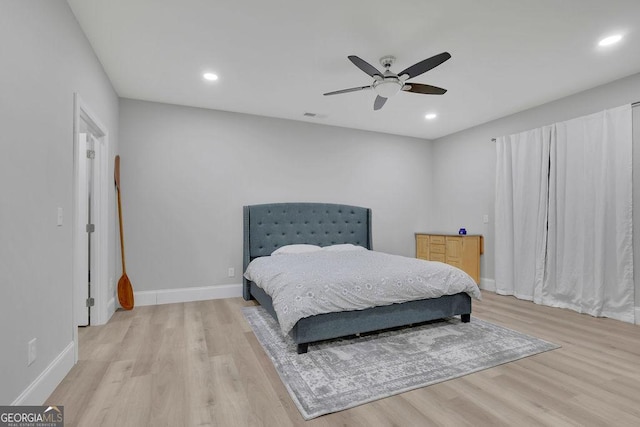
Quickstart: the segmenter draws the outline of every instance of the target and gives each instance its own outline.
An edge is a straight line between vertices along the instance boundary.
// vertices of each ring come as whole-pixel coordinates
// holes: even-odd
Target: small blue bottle
[[[460,234],[458,235],[466,235],[467,233],[466,229],[464,228],[460,228],[458,233]]]

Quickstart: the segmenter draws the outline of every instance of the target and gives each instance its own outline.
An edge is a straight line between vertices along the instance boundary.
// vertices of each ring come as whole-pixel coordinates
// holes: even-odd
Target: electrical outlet
[[[37,340],[38,339],[34,338],[28,342],[28,366],[32,365],[36,359],[36,346]]]
[[[57,226],[62,226],[63,224],[63,209],[62,207],[58,207],[57,210]]]
[[[235,269],[232,267],[231,266],[228,270],[228,277],[235,277]]]
[[[485,224],[489,223],[489,216],[488,214],[484,214],[483,217],[483,223]]]

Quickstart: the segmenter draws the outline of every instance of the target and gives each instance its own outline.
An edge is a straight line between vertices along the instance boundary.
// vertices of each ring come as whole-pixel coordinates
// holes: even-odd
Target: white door
[[[109,169],[109,139],[107,129],[76,93],[74,99],[74,194],[73,235],[73,318],[72,325],[75,348],[74,361],[78,360],[78,326],[105,324],[114,312],[115,303],[114,278],[109,278],[109,272],[115,270],[115,265],[110,268],[108,255],[109,239],[109,192],[113,190],[113,176]],[[87,157],[87,150],[91,150],[91,154]],[[93,224],[88,229],[87,224]]]
[[[87,225],[89,222],[89,185],[90,175],[88,172],[88,160],[86,155],[88,147],[89,134],[85,133],[80,133],[78,139],[78,179],[77,183],[78,187],[78,217],[75,223],[77,228],[76,233],[76,243],[79,248],[85,248],[77,252],[79,266],[75,272],[76,275],[75,282],[81,284],[86,283],[86,286],[75,286],[75,297],[76,321],[78,326],[85,326],[89,325],[89,311],[86,303],[89,296],[88,286],[89,280],[89,235],[87,232]]]

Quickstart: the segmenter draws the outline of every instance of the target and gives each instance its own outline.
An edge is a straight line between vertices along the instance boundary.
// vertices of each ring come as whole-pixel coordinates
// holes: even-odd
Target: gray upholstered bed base
[[[244,206],[244,254],[243,265],[245,270],[252,259],[261,256],[268,256],[276,249],[287,244],[303,243],[324,246],[343,243],[352,243],[372,250],[371,235],[371,209],[345,205],[310,203],[281,203],[275,204]],[[323,314],[302,319],[296,324],[291,332],[292,339],[298,344],[298,353],[306,353],[309,343],[345,336],[418,323],[460,315],[464,323],[470,321],[471,299],[465,292],[433,299],[428,299],[371,308],[362,310]],[[270,313],[277,319],[270,297],[260,288],[253,283],[244,279],[243,288],[243,297],[247,300],[254,298]]]

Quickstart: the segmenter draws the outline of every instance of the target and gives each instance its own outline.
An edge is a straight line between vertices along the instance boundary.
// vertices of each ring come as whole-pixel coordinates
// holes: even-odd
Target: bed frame
[[[312,244],[322,246],[350,243],[372,250],[371,225],[371,209],[348,205],[317,203],[276,203],[247,206],[243,206],[243,272],[252,259],[270,254],[281,246],[292,244]],[[346,336],[403,326],[460,315],[463,322],[470,322],[471,298],[466,292],[437,298],[413,301],[360,310],[316,315],[299,320],[290,333],[297,346],[298,353],[307,353],[309,343]],[[253,282],[243,279],[243,296],[245,300],[255,299],[277,320],[271,298]]]

